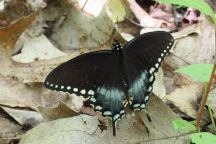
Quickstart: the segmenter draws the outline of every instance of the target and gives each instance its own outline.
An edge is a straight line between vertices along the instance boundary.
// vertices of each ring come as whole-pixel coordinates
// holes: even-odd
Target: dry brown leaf
[[[118,122],[117,127],[117,135],[113,138],[112,131],[112,127],[110,122],[107,130],[100,130],[98,120],[94,117],[83,115],[75,116],[71,118],[66,118],[40,124],[25,134],[21,139],[20,144],[35,143],[33,144],[45,143],[49,144],[54,143],[70,144],[81,143],[98,143],[108,143],[112,144],[117,143],[125,144],[132,143],[139,143],[158,144],[156,143],[165,144],[171,144],[175,143],[177,144],[181,144],[185,141],[189,141],[189,138],[187,136],[175,138],[169,138],[170,136],[174,136],[180,134],[173,130],[172,125],[172,121],[179,118],[176,114],[171,111],[167,105],[162,102],[162,100],[154,95],[151,95],[150,100],[147,106],[147,110],[153,122],[148,122],[148,121],[144,112],[138,112],[132,113],[128,111],[127,115]],[[160,138],[165,138],[163,137],[167,137],[167,139],[160,140]],[[150,140],[154,138],[156,140]],[[147,131],[148,128],[149,134]]]
[[[167,27],[171,28],[172,29],[174,28],[174,24],[168,22],[160,19],[156,19],[151,17],[148,13],[144,11],[145,10],[141,8],[135,1],[136,0],[128,0],[128,1],[130,5],[131,10],[133,11],[136,17],[139,21],[142,26],[145,27],[151,27],[149,28],[155,27],[159,28],[164,26]]]
[[[38,106],[54,106],[58,104],[59,99],[65,100],[65,94],[64,94],[60,92],[49,91],[42,85],[44,84],[35,83],[37,84],[25,84],[18,82],[15,78],[15,80],[9,78],[5,78],[0,75],[0,90],[1,88],[0,95],[0,104],[12,107],[29,107],[36,110]]]
[[[185,85],[181,86],[181,87],[176,89],[172,92],[163,98],[164,100],[168,100],[172,102],[179,110],[183,112],[187,115],[195,119],[196,119],[197,112],[199,105],[200,100],[204,90],[204,85],[199,83],[193,83],[195,84]]]
[[[96,17],[91,17],[87,16],[80,10],[75,6],[73,5],[68,5],[68,4],[61,1],[61,5],[65,8],[67,14],[67,18],[59,29],[54,33],[50,36],[50,38],[58,43],[62,50],[66,51],[70,51],[85,48],[91,49],[96,48],[104,44],[109,41],[112,32],[114,28],[114,25],[112,21],[109,17],[106,12],[106,4],[103,8],[100,14]]]
[[[26,110],[11,108],[3,106],[0,106],[2,109],[21,125],[23,125],[27,123],[29,124],[28,120],[29,121],[35,122],[30,125],[33,126],[34,126],[41,122],[42,122],[42,116],[40,115],[41,114],[35,111]]]
[[[185,66],[189,64],[206,63],[213,63],[214,61],[215,47],[215,36],[214,31],[211,30],[214,29],[214,24],[208,19],[204,16],[202,16],[201,27],[201,35],[196,34],[199,33],[198,28],[199,25],[194,25],[189,28],[184,29],[178,33],[181,33],[179,34],[174,34],[174,37],[178,38],[181,35],[182,38],[176,40],[176,44],[174,48],[172,49],[174,50],[173,54],[167,56],[166,61],[166,63],[174,69],[177,69],[181,67]]]
[[[4,118],[1,118],[0,116],[0,143],[3,144],[8,144],[10,140],[17,139],[21,138],[21,136],[23,133],[21,129],[21,125],[20,127],[19,125],[12,122]]]
[[[155,82],[153,84],[153,93],[161,98],[162,98],[166,95],[166,91],[164,83],[164,76],[162,68],[160,67],[157,73],[155,73]]]
[[[54,108],[52,108],[38,107],[38,108],[45,121],[50,121],[62,118],[71,117],[79,115],[78,113],[71,109],[61,101],[60,101],[58,106]]]
[[[29,16],[25,17],[23,17],[16,22],[10,25],[9,26],[2,29],[0,29],[0,41],[4,47],[5,45],[6,49],[7,47],[12,48],[13,46],[16,42],[18,38],[25,29],[28,28],[28,27],[36,17],[37,16],[37,12],[34,13]]]
[[[17,47],[20,46],[22,47],[17,49],[21,49],[21,53],[18,54],[12,57],[13,60],[17,62],[24,63],[28,63],[46,59],[46,60],[66,55],[66,53],[64,53],[59,50],[53,46],[46,36],[42,35],[36,37],[32,37],[26,33],[24,32],[21,37],[23,37],[22,38],[18,40],[15,46]]]

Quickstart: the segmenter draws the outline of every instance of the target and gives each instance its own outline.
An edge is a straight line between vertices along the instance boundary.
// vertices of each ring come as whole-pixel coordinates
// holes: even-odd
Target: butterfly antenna
[[[150,123],[152,121],[146,110],[144,109],[145,112],[148,120]]]
[[[113,131],[113,136],[117,135],[116,134],[116,130],[115,121],[112,121]]]

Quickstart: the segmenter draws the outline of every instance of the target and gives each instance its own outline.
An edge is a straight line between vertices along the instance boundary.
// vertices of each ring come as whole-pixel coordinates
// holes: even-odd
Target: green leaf
[[[191,125],[196,125],[197,124],[197,120],[193,120],[195,121],[189,121],[189,123],[193,124]]]
[[[178,132],[179,131],[189,131],[187,130],[191,131],[195,131],[196,129],[196,127],[194,125],[187,121],[179,119],[173,121],[173,126],[174,130]]]
[[[195,133],[190,136],[192,140],[193,143],[198,144],[215,144],[216,142],[216,135],[211,134],[211,133],[206,132],[203,132],[199,133]]]
[[[211,17],[215,24],[216,27],[216,19],[213,11],[209,5],[201,0],[154,0],[156,1],[166,3],[181,5],[197,9],[198,10],[202,13],[206,15]]]
[[[187,75],[199,81],[204,82],[208,82],[210,80],[210,76],[213,69],[213,64],[195,64],[191,65],[178,69],[175,71],[173,72],[179,72]]]

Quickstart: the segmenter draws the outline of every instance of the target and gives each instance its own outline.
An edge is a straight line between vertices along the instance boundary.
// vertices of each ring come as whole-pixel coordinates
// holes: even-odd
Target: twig
[[[139,144],[145,142],[155,141],[160,140],[164,140],[173,138],[177,138],[183,136],[194,133],[195,132],[189,132],[182,134],[173,136],[160,138],[156,139],[152,139],[146,140],[136,143],[137,144]]]
[[[135,25],[143,28],[143,26],[142,26],[138,23],[130,18],[126,16],[124,18],[131,22],[131,23]]]
[[[214,74],[216,69],[216,65],[215,63],[211,74],[211,75],[207,88],[205,95],[205,97],[203,99],[202,105],[201,106],[198,112],[199,112],[199,114],[197,120],[197,126],[196,124],[197,132],[199,130],[200,122],[201,121],[203,112],[206,104],[206,99],[207,101],[208,94],[210,90],[214,76]]]

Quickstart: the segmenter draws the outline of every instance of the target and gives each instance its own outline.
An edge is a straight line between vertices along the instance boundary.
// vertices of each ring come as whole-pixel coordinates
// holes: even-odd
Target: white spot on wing
[[[49,82],[45,83],[48,85],[49,85]]]
[[[156,62],[155,67],[158,68],[159,66],[158,62],[157,64]]]
[[[93,90],[89,90],[88,93],[90,95],[94,95],[94,91]]]
[[[64,89],[64,86],[61,86],[61,89]]]
[[[153,91],[152,90],[152,86],[149,86],[148,91],[149,92]]]
[[[145,107],[145,104],[141,104],[140,108],[145,109],[146,105]]]
[[[100,110],[98,111],[102,110],[102,107],[98,105],[95,107],[95,110]]]
[[[169,46],[167,46],[167,49],[169,49]]]
[[[71,88],[71,86],[67,86],[67,90],[70,90]]]
[[[86,94],[86,93],[85,89],[83,89],[79,92],[82,94]]]
[[[111,116],[112,115],[111,111],[106,111],[102,114],[105,116]]]
[[[115,121],[120,118],[120,114],[117,114],[113,117],[113,121]]]
[[[95,103],[96,101],[96,100],[93,96],[92,98],[91,96],[90,101]]]
[[[168,51],[164,50],[164,54],[165,53]]]
[[[161,53],[161,57],[165,56],[163,55],[165,54]]]
[[[134,103],[133,108],[137,108],[141,105],[139,104],[135,104]]]
[[[73,88],[74,93],[75,92],[78,92],[78,88]]]
[[[162,59],[160,58],[158,58],[158,62],[161,62]]]
[[[54,84],[50,84],[51,88],[53,85]]]
[[[152,75],[149,80],[151,83],[153,81],[154,77],[153,75]]]
[[[58,85],[55,85],[55,88],[58,88]]]
[[[172,42],[170,42],[169,45],[172,45]]]
[[[152,74],[155,70],[155,69],[156,68],[152,67],[149,72]]]
[[[145,102],[148,101],[149,97],[148,94],[145,98]]]
[[[124,114],[125,112],[125,110],[122,110],[121,109],[120,114]]]

